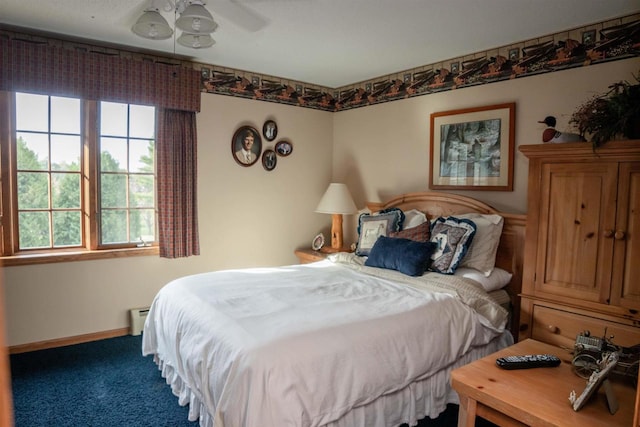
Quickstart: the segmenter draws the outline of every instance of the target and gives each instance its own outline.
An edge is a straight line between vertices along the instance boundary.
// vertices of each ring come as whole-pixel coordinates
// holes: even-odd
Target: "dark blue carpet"
[[[188,422],[188,407],[181,407],[150,356],[144,358],[141,353],[141,337],[125,336],[99,341],[14,355],[10,356],[16,427],[79,427],[83,426],[100,427],[197,427],[198,422]],[[447,410],[436,420],[425,419],[420,421],[418,427],[452,427],[457,425],[457,405],[448,405]],[[475,427],[493,426],[479,418]]]
[[[125,336],[88,343],[15,355],[10,356],[16,427],[54,426],[58,427],[99,426],[111,427],[148,426],[194,427],[199,423],[187,421],[188,407],[180,407],[151,357],[143,357],[141,353],[141,336]]]

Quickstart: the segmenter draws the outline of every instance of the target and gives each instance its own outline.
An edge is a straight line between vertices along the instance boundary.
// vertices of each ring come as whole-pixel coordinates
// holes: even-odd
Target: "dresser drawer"
[[[628,347],[640,343],[640,328],[613,322],[593,317],[547,307],[535,304],[533,308],[533,315],[532,338],[541,341],[554,345],[567,348],[573,348],[576,336],[580,333],[588,330],[593,336],[602,337],[606,330],[606,337],[613,336],[613,344]]]

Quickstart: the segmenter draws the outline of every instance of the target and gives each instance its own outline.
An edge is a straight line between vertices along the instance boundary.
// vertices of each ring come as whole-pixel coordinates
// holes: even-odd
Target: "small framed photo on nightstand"
[[[311,246],[313,250],[317,251],[321,249],[324,246],[325,242],[324,234],[320,233],[319,234],[315,236],[312,242]]]

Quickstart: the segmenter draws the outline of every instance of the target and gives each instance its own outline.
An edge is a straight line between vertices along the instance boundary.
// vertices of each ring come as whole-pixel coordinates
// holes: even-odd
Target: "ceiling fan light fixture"
[[[176,21],[176,27],[191,34],[204,34],[213,32],[218,26],[213,19],[213,17],[205,7],[202,1],[194,0],[180,15],[180,16]]]
[[[140,17],[132,27],[132,31],[137,35],[144,38],[156,40],[161,40],[170,38],[173,34],[173,30],[169,25],[165,18],[159,13],[157,9],[147,9]]]
[[[183,46],[196,49],[203,48],[207,48],[215,44],[215,40],[211,36],[210,34],[199,34],[189,33],[183,32],[177,40],[178,43]]]

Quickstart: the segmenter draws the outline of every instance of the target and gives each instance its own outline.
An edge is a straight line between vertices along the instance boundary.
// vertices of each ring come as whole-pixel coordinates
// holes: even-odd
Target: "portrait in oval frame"
[[[278,129],[276,123],[272,120],[268,120],[264,123],[263,128],[263,134],[266,140],[269,141],[273,141],[277,137]]]
[[[260,135],[256,129],[250,126],[242,126],[235,132],[231,142],[231,152],[236,162],[243,167],[248,167],[256,163],[261,156],[262,150],[262,140]]]
[[[262,157],[262,162],[264,169],[268,171],[272,171],[276,167],[277,163],[277,156],[275,151],[271,149],[268,149],[263,152]]]
[[[283,157],[289,156],[291,153],[293,149],[291,142],[284,140],[282,140],[275,144],[275,150],[277,154]]]

